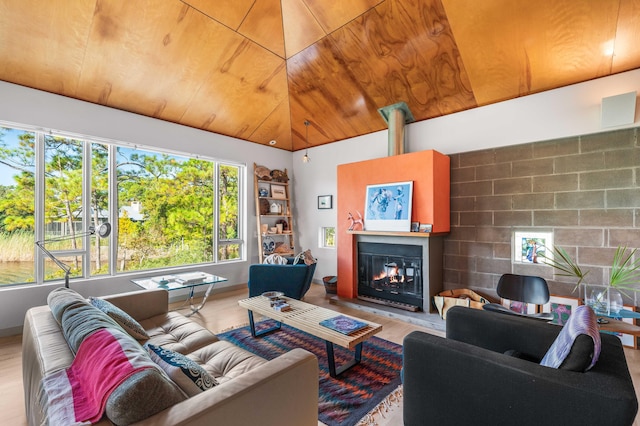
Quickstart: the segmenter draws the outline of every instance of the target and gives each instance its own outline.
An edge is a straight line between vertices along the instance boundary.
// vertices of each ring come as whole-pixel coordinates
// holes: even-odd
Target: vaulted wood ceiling
[[[295,151],[306,147],[304,120],[309,119],[309,145],[316,146],[384,129],[385,124],[377,109],[404,100],[418,121],[604,76],[640,67],[640,0],[294,0],[3,0],[0,4],[0,80],[10,82],[262,144],[276,139],[278,148]]]

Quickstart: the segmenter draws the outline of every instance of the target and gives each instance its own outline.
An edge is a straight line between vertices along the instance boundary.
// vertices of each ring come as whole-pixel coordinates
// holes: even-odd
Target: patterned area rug
[[[319,362],[319,420],[329,426],[354,426],[377,406],[400,385],[400,370],[402,366],[402,346],[373,336],[363,344],[362,359],[361,363],[351,368],[335,379],[329,376],[325,341],[293,328],[283,325],[281,330],[256,339],[252,337],[248,326],[218,334],[219,338],[233,343],[268,360],[272,359],[294,348],[303,348],[315,354]],[[342,347],[334,345],[335,357],[338,366],[353,358],[353,353]],[[255,325],[258,330],[275,325],[274,321],[266,320]]]

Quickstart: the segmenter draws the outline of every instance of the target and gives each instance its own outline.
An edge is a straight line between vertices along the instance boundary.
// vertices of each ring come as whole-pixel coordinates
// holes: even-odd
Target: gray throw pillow
[[[107,301],[99,298],[90,297],[90,304],[97,308],[106,314],[118,324],[131,336],[139,340],[145,340],[149,339],[149,336],[142,326],[132,317],[126,312]]]

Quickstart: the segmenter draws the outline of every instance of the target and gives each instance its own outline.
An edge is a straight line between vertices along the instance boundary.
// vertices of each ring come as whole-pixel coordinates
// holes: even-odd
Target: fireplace
[[[358,253],[358,297],[375,302],[386,304],[413,311],[423,310],[423,272],[422,268],[423,250],[422,245],[359,242],[357,247]]]

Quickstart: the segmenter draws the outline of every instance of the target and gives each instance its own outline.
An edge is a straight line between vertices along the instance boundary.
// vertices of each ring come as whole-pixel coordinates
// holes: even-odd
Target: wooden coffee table
[[[283,297],[292,309],[284,312],[280,312],[272,308],[268,299],[262,296],[257,296],[251,298],[240,300],[239,305],[248,310],[251,332],[253,337],[258,337],[270,332],[280,329],[281,324],[285,324],[324,340],[326,344],[327,356],[330,376],[334,378],[361,361],[363,342],[382,330],[382,325],[351,316],[350,317],[369,324],[369,326],[348,335],[332,330],[319,324],[323,320],[344,314],[294,299]],[[335,364],[334,349],[334,343],[350,350],[355,350],[354,359],[337,368]],[[256,333],[253,315],[254,312],[277,321],[278,325],[267,330]]]

